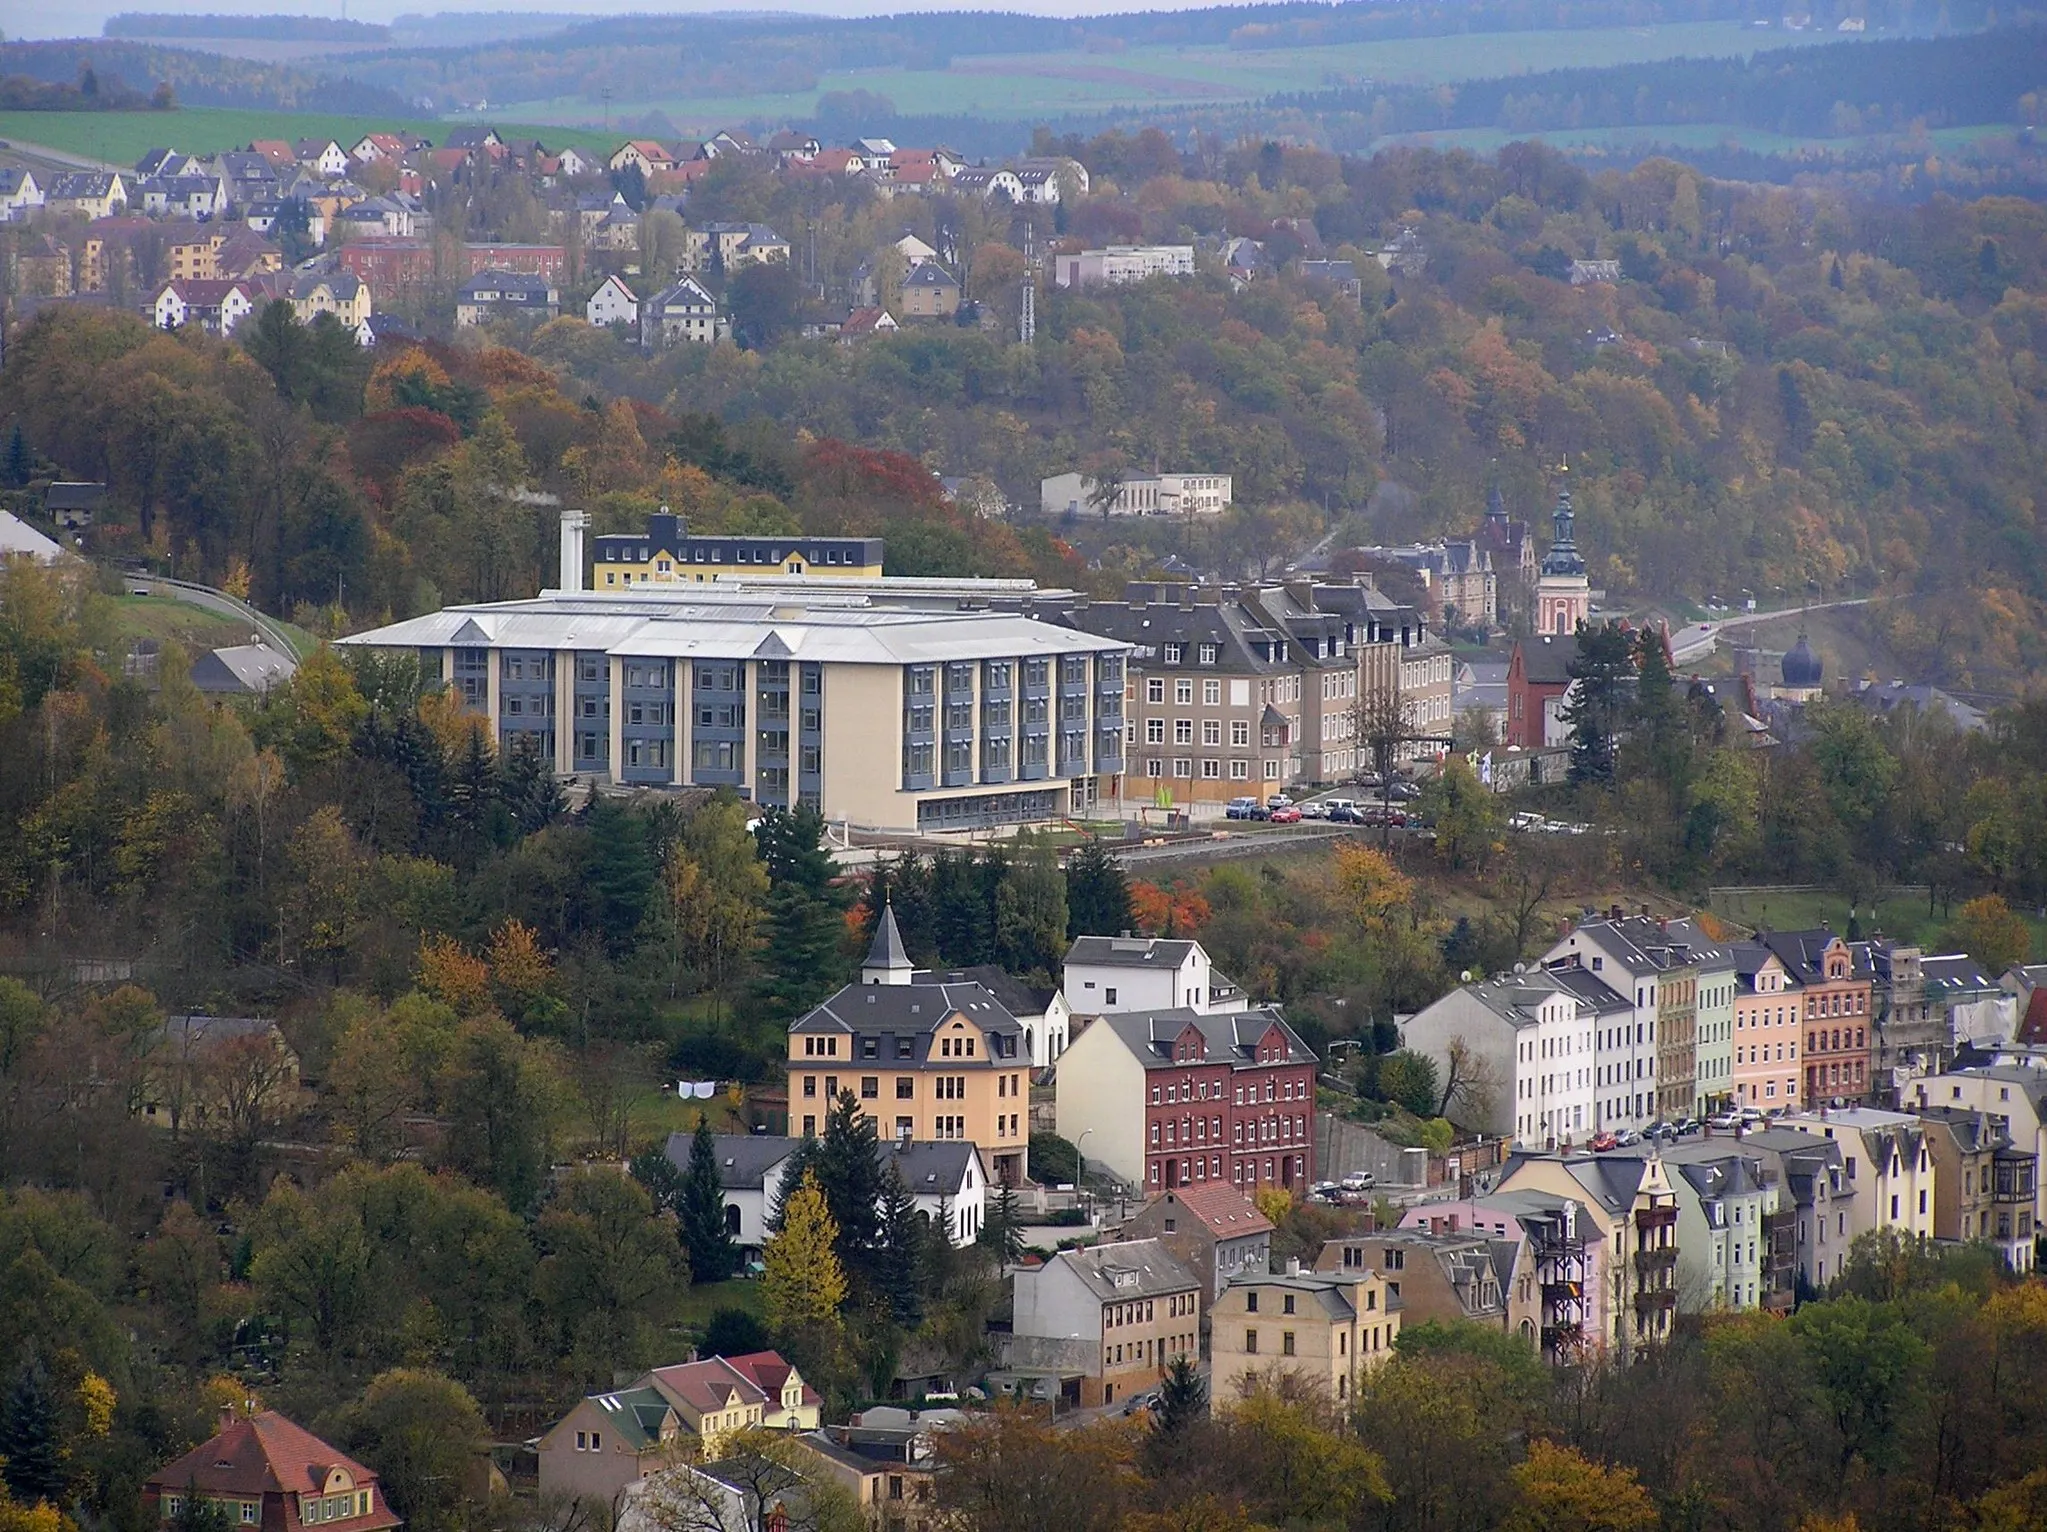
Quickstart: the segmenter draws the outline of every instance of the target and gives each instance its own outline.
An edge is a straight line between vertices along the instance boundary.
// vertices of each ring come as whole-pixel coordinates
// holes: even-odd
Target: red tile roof
[[[358,1488],[376,1488],[376,1474],[274,1411],[265,1411],[252,1418],[232,1420],[221,1432],[155,1473],[146,1486],[162,1494],[180,1493],[188,1487],[205,1494],[256,1497],[269,1493],[315,1495],[324,1491],[330,1470],[341,1468]],[[373,1497],[371,1514],[323,1524],[363,1532],[402,1525],[378,1491]]]
[[[724,1359],[730,1366],[755,1383],[773,1404],[779,1402],[782,1388],[794,1367],[774,1351],[770,1350]],[[806,1383],[803,1388],[803,1405],[821,1405],[821,1397]]]
[[[1167,1193],[1206,1224],[1217,1238],[1225,1239],[1272,1232],[1274,1227],[1247,1195],[1228,1182],[1212,1182],[1177,1188]]]
[[[726,1409],[731,1393],[737,1390],[743,1404],[767,1404],[766,1391],[722,1357],[654,1369],[648,1377],[664,1395],[686,1404],[698,1414]]]

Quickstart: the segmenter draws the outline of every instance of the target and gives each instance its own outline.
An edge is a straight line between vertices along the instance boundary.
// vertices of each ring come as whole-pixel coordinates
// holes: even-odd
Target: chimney
[[[1286,1276],[1297,1277],[1302,1274],[1302,1263],[1298,1257],[1289,1257],[1286,1264]]]
[[[560,547],[559,588],[564,593],[581,593],[584,589],[584,551],[585,532],[589,524],[588,512],[577,509],[564,509],[560,516]]]

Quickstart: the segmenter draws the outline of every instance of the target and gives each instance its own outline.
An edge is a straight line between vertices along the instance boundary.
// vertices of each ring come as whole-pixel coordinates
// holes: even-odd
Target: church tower
[[[1542,562],[1536,593],[1536,630],[1544,635],[1571,636],[1589,616],[1590,594],[1586,566],[1575,545],[1573,508],[1567,480],[1563,482],[1553,514],[1553,540]]]

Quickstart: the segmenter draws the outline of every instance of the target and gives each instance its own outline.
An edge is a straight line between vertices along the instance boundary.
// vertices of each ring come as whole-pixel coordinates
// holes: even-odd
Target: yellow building
[[[878,538],[855,537],[691,535],[684,518],[664,509],[649,518],[646,533],[601,535],[594,539],[592,590],[614,590],[630,586],[704,582],[732,576],[803,575],[848,579],[879,579],[883,573],[884,541]]]
[[[1241,1277],[1229,1283],[1211,1309],[1211,1342],[1214,1397],[1223,1406],[1290,1376],[1323,1390],[1339,1405],[1353,1397],[1359,1377],[1389,1359],[1401,1325],[1401,1301],[1382,1276],[1369,1270],[1324,1273],[1300,1272],[1297,1268],[1282,1274]]]
[[[792,1024],[789,1037],[788,1088],[791,1135],[821,1135],[826,1115],[842,1092],[850,1092],[883,1139],[971,1142],[979,1149],[995,1182],[1017,1184],[1027,1176],[1029,1058],[1019,1020],[983,985],[913,970],[891,911],[886,908],[858,984],[849,985]]]

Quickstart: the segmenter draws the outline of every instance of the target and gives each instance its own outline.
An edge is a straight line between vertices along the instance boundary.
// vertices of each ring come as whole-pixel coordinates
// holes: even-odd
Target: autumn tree
[[[782,1209],[782,1227],[767,1242],[763,1252],[765,1313],[769,1329],[778,1336],[836,1332],[847,1293],[846,1276],[837,1252],[839,1233],[815,1174],[806,1173]]]
[[[1515,1532],[1648,1532],[1660,1522],[1655,1503],[1630,1469],[1604,1465],[1574,1450],[1539,1437],[1530,1441],[1526,1460],[1513,1471],[1519,1497],[1505,1524]]]
[[[1991,975],[2000,975],[2029,959],[2031,934],[2027,924],[1998,893],[1988,893],[1962,904],[1944,938],[1944,949],[1965,951]]]

